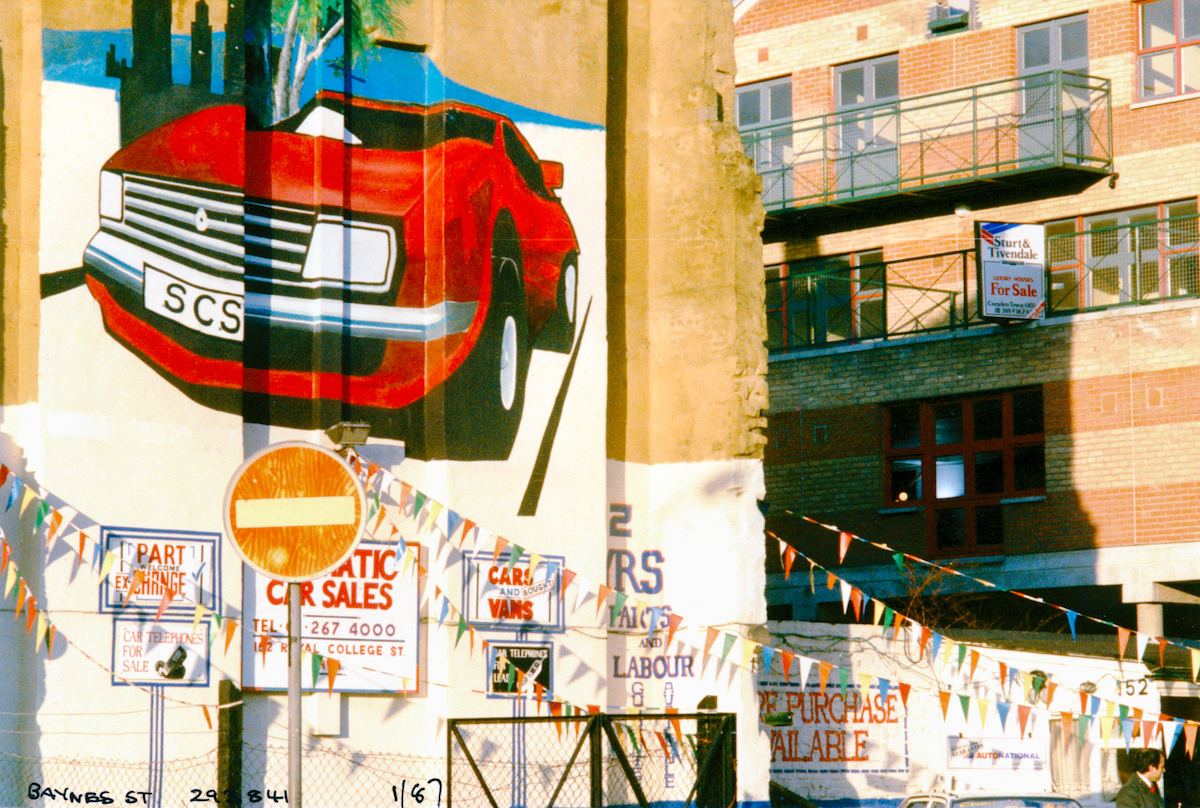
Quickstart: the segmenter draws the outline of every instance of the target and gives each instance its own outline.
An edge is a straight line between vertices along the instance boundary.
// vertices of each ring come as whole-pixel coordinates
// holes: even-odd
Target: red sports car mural
[[[87,281],[111,334],[187,395],[209,406],[243,414],[248,421],[317,429],[348,417],[370,421],[375,435],[405,439],[410,457],[507,458],[520,423],[531,347],[568,350],[575,330],[578,241],[556,191],[563,184],[562,164],[539,160],[511,120],[489,111],[452,101],[432,106],[386,103],[322,92],[297,115],[261,131],[248,130],[242,106],[219,106],[193,113],[151,131],[113,155],[100,174],[100,228],[85,250]]]

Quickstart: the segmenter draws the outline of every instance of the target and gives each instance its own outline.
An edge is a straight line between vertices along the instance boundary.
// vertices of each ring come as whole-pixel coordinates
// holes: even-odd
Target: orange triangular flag
[[[791,570],[797,555],[797,551],[789,545],[785,545],[783,552],[783,558],[782,558],[785,575],[785,581],[789,579]]]
[[[833,666],[829,663],[823,661],[819,661],[819,675],[820,689],[823,695],[824,694]]]
[[[46,544],[48,547],[52,541],[54,536],[61,524],[63,519],[61,512],[51,506],[51,515],[49,527],[47,531]]]
[[[902,703],[907,711],[907,700],[911,689],[911,685],[906,683],[900,682],[898,686],[901,695]]]
[[[919,641],[919,655],[918,659],[922,658],[924,655],[926,647],[932,636],[931,630],[927,627],[923,626],[921,630]]]
[[[972,681],[980,658],[978,651],[972,649],[969,654],[970,662],[968,681]]]
[[[29,634],[32,629],[37,614],[36,605],[36,599],[31,595],[28,602],[27,623],[26,633]]]
[[[852,537],[850,533],[844,531],[839,533],[839,563],[843,562],[850,545]]]
[[[495,545],[493,556],[493,565],[496,561],[499,554],[508,545],[508,541],[497,535]]]
[[[1165,667],[1164,657],[1165,655],[1165,650],[1169,642],[1164,638],[1158,638],[1157,640],[1159,647],[1159,660],[1160,668]]]
[[[213,728],[210,714],[206,705],[201,705],[207,725],[210,730]]]
[[[535,681],[534,686],[537,706],[536,710],[538,715],[540,713],[540,708],[545,688],[540,683]]]
[[[827,581],[826,585],[828,589],[832,590],[837,586],[839,579],[831,572],[827,572]]]
[[[943,719],[944,721],[948,719],[948,708],[952,694],[947,691],[939,691],[939,698],[943,714]]]
[[[1193,757],[1196,742],[1197,730],[1200,729],[1200,725],[1192,721],[1186,721],[1183,728],[1185,739],[1186,750],[1190,759]]]
[[[598,615],[601,607],[603,606],[612,590],[613,589],[605,585],[599,585],[596,607],[596,614]]]
[[[329,680],[328,683],[328,691],[331,696],[335,678],[340,667],[340,664],[338,660],[333,658],[327,658],[326,662]]]
[[[156,622],[161,619],[164,613],[169,606],[176,593],[168,587],[164,587],[164,594],[159,606],[155,620]]]
[[[706,628],[706,638],[704,648],[704,656],[708,655],[713,644],[719,633],[717,629],[710,627]]]
[[[26,589],[23,578],[19,582],[17,588],[18,593],[16,609],[14,615],[14,619],[20,615],[24,607],[26,596]]]
[[[863,595],[862,591],[854,587],[852,587],[850,591],[850,601],[854,611],[856,619],[857,620],[861,621],[861,616]]]
[[[231,618],[226,618],[226,624],[225,628],[226,634],[225,649],[225,653],[228,654],[229,648],[235,631],[237,627],[237,622]]]
[[[1123,660],[1124,655],[1130,636],[1130,630],[1119,627],[1117,628],[1118,638],[1118,643],[1119,659]]]
[[[48,655],[52,656],[54,640],[56,635],[56,629],[55,625],[51,623],[48,629]]]

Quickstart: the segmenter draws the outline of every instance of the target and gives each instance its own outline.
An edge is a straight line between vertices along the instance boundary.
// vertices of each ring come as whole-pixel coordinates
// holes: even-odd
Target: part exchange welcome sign
[[[1045,318],[1045,228],[1041,225],[992,222],[977,222],[977,264],[979,272],[979,297],[982,317],[989,318],[1033,320]]]

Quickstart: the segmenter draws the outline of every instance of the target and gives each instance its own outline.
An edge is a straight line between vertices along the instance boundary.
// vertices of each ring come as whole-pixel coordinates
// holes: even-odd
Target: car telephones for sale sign
[[[976,222],[977,265],[979,276],[979,299],[982,317],[991,318],[1034,320],[1044,319],[1046,311],[1045,288],[1045,228],[1041,225],[994,222]]]

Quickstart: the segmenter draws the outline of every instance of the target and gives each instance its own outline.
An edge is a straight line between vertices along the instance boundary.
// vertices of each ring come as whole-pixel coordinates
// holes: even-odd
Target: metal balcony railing
[[[1111,92],[1109,80],[1066,71],[1049,72],[916,96],[885,104],[743,130],[744,147],[763,179],[762,198],[769,214],[794,209],[832,205],[901,194],[917,194],[952,185],[1051,168],[1077,169],[1102,176],[1112,169]]]
[[[766,282],[768,348],[774,353],[975,327],[987,323],[979,313],[975,250],[961,250],[846,268],[844,259],[835,258],[789,264]],[[1158,219],[1153,218],[1113,227],[1094,227],[1046,236],[1048,267],[1046,275],[1047,317],[1118,307],[1200,297],[1200,216],[1191,214]]]

